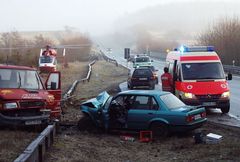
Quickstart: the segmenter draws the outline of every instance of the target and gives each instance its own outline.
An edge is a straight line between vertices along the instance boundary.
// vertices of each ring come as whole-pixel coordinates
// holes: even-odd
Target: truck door
[[[61,114],[61,103],[60,105],[61,97],[61,75],[59,71],[54,71],[49,74],[45,83],[46,88],[49,93],[49,99],[47,107],[51,109],[51,118],[55,118],[59,119]]]

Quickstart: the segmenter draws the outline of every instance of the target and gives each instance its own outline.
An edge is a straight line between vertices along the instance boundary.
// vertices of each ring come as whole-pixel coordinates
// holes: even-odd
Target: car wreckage
[[[107,92],[103,92],[99,94],[96,98],[93,98],[85,102],[80,105],[80,109],[84,115],[83,120],[88,120],[89,123],[94,123],[94,125],[108,131],[114,129],[139,130],[151,130],[154,137],[161,136],[167,136],[171,132],[179,132],[193,130],[201,126],[207,121],[205,108],[202,106],[190,106],[186,105],[174,95],[170,93],[157,90],[131,90],[118,93],[116,96],[112,97]],[[80,123],[79,127],[88,127],[85,123]]]

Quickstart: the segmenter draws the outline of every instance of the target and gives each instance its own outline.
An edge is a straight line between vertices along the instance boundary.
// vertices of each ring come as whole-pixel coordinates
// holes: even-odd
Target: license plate
[[[147,80],[147,78],[139,78],[139,80]]]
[[[201,116],[202,115],[198,114],[194,116],[195,121],[196,120],[201,118]]]
[[[202,105],[205,106],[215,106],[216,104],[216,102],[203,102]]]
[[[25,125],[34,125],[41,124],[41,120],[35,120],[31,121],[25,121]]]

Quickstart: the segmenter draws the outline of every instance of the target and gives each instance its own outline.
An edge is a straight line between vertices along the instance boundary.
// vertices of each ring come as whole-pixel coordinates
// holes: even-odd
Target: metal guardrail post
[[[28,146],[24,151],[18,158],[13,161],[15,162],[43,162],[44,160],[44,156],[46,153],[46,152],[53,143],[53,140],[56,132],[56,128],[55,124],[51,125],[48,125],[48,127],[44,129],[36,139],[30,144]]]

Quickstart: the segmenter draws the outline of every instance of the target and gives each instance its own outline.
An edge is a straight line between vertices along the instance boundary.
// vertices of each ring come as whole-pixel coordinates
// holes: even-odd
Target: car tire
[[[230,105],[229,105],[225,107],[222,107],[221,110],[223,114],[224,114],[229,112],[230,110]]]
[[[93,122],[89,116],[87,115],[83,116],[78,122],[78,129],[81,131],[90,131],[94,129],[96,129],[96,128]]]
[[[167,125],[163,123],[155,122],[151,124],[150,129],[152,131],[153,139],[158,139],[167,137],[169,134],[169,130]]]

